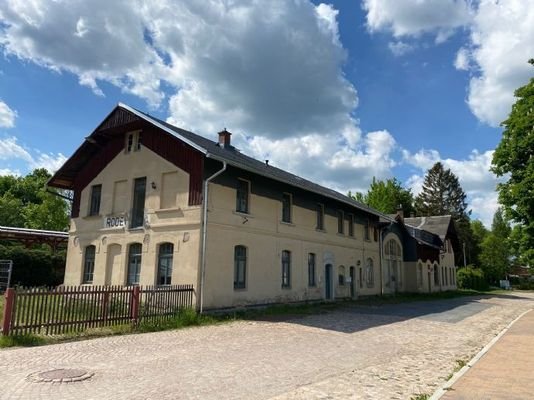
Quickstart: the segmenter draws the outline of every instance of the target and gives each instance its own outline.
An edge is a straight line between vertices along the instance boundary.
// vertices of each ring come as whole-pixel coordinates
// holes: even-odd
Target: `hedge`
[[[457,281],[458,287],[462,289],[485,290],[489,288],[488,284],[481,269],[470,266],[458,269],[457,274]]]
[[[63,283],[66,259],[66,255],[65,251],[54,253],[46,247],[30,249],[16,245],[0,245],[0,260],[13,260],[13,268],[11,282],[12,286],[18,285],[25,286],[56,286]]]

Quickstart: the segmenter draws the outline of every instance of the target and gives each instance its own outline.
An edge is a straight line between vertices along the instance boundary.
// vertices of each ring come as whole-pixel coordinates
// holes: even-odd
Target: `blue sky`
[[[224,127],[233,132],[233,141],[241,151],[343,192],[366,189],[373,176],[383,179],[395,176],[417,194],[426,170],[439,160],[455,172],[468,195],[473,215],[488,224],[498,203],[494,189],[498,179],[489,172],[492,152],[502,135],[499,125],[512,105],[514,89],[526,83],[532,75],[526,60],[534,55],[534,2],[530,0],[425,0],[376,0],[320,2],[300,1],[160,1],[148,7],[138,1],[96,1],[89,4],[81,0],[51,2],[4,0],[0,15],[0,174],[23,174],[40,165],[55,171],[119,101],[149,112],[179,126],[214,139],[217,131]]]

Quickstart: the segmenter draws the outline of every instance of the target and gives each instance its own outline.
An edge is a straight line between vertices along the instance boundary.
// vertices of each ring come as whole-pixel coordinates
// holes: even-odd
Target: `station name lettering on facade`
[[[117,216],[110,216],[104,217],[104,227],[105,229],[114,228],[124,228],[126,225],[126,219],[124,215],[121,215]]]

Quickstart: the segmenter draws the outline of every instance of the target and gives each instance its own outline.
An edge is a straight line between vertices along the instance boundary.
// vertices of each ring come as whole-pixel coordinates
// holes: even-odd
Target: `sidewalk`
[[[534,399],[534,311],[530,311],[514,323],[506,333],[490,348],[488,352],[454,383],[450,389],[442,396],[441,400],[490,400],[503,399],[509,400],[518,399]]]

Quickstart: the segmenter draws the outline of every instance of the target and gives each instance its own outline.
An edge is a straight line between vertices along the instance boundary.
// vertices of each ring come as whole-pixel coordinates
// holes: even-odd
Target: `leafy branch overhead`
[[[493,155],[492,170],[499,176],[504,176],[508,178],[506,182],[498,185],[499,200],[507,217],[521,226],[522,246],[523,252],[521,256],[524,263],[534,265],[534,78],[530,78],[529,83],[515,91],[516,102],[513,106],[508,118],[502,124],[504,130],[502,138]],[[534,58],[528,61],[534,66]]]

